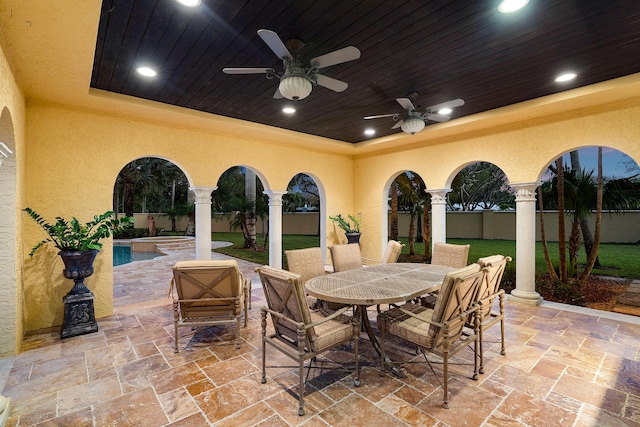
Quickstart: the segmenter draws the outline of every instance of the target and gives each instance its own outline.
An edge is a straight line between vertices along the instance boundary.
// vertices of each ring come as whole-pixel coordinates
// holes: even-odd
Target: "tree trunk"
[[[558,236],[559,258],[559,278],[562,283],[567,283],[567,273],[565,229],[564,189],[564,182],[563,163],[562,156],[556,160],[557,174],[557,188],[558,220]]]
[[[579,285],[583,286],[591,273],[596,261],[600,240],[602,209],[603,183],[602,168],[602,149],[601,145],[598,149],[598,165],[597,190],[596,213],[596,218],[594,234],[595,233],[592,251],[587,261],[587,264],[584,272],[580,278]]]
[[[550,258],[548,248],[546,237],[546,231],[544,223],[542,190],[540,186],[537,189],[539,209],[540,215],[540,230],[544,256],[548,271],[552,279],[556,281],[559,279],[556,273]]]
[[[592,253],[593,243],[593,237],[590,228],[590,226],[586,218],[580,218],[580,226],[582,233],[582,239],[584,243],[585,251],[588,259]],[[581,171],[581,165],[578,150],[570,151],[571,168],[575,171]],[[596,256],[595,267],[600,267],[599,257]]]
[[[255,209],[256,201],[256,174],[251,170],[245,167],[245,196],[250,203],[250,208],[246,215],[246,220],[245,224],[246,228],[245,245],[247,247],[256,248],[256,223],[257,221]]]
[[[414,235],[415,237],[415,213],[411,211],[410,215],[409,232],[408,230],[409,235],[408,239],[409,243],[409,254],[411,255],[415,255],[415,246],[414,244],[415,240]]]
[[[422,231],[424,246],[425,260],[429,260],[431,256],[430,253],[430,234],[431,236],[430,227],[430,220],[428,206],[426,202],[423,211]]]
[[[398,217],[398,186],[395,180],[391,183],[391,205],[390,228],[390,239],[398,241],[399,240]]]

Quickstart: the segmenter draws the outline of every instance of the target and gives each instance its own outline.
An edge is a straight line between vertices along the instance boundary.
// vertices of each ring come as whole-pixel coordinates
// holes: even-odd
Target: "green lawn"
[[[640,246],[623,244],[600,244],[599,256],[603,269],[594,269],[593,274],[640,279]],[[516,248],[515,241],[494,240],[456,239],[449,239],[448,243],[465,244],[470,244],[469,260],[472,262],[481,257],[496,254],[510,255],[514,261],[509,265],[508,269],[514,269],[517,261],[515,256]],[[264,252],[256,252],[242,248],[243,238],[241,233],[217,233],[212,234],[214,240],[234,242],[233,246],[218,249],[215,251],[261,264],[268,264],[268,250]],[[315,236],[289,235],[283,235],[283,249],[285,250],[319,246],[319,237]],[[536,244],[536,273],[542,273],[547,272],[541,243]],[[555,265],[557,265],[558,254],[557,243],[549,243],[550,254]],[[418,253],[423,252],[424,245],[420,243],[414,247]],[[587,260],[582,250],[578,262],[584,264]],[[264,241],[263,237],[258,237],[258,244],[263,245]],[[407,244],[402,251],[408,254],[409,250]],[[406,244],[407,239],[401,238],[402,242]],[[286,261],[283,255],[284,268],[286,266]]]

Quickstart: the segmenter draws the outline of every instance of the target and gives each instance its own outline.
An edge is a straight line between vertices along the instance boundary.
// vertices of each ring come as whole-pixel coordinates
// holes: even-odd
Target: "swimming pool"
[[[122,245],[113,245],[113,266],[123,265],[129,263],[133,261],[148,260],[163,255],[157,252],[132,252],[130,246]]]

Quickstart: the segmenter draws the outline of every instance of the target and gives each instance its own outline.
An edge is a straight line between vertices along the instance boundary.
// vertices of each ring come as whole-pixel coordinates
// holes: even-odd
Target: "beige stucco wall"
[[[0,215],[2,219],[0,229],[0,357],[17,354],[23,333],[23,308],[24,304],[22,289],[22,233],[20,209],[22,205],[25,193],[24,178],[25,138],[25,119],[26,111],[24,97],[17,85],[7,62],[4,51],[0,48],[0,141],[7,145],[14,153],[0,165]]]
[[[82,221],[111,208],[111,193],[117,172],[132,159],[148,156],[164,157],[180,166],[195,186],[215,186],[221,173],[231,166],[244,165],[255,170],[268,190],[285,191],[288,181],[299,171],[311,175],[320,186],[326,215],[360,213],[363,231],[362,248],[365,258],[379,259],[386,232],[386,193],[389,183],[400,173],[410,169],[422,175],[429,189],[446,188],[454,175],[467,164],[484,159],[501,167],[513,183],[534,182],[549,162],[566,151],[586,145],[603,145],[621,150],[640,162],[640,75],[630,76],[489,112],[432,125],[414,137],[400,134],[352,145],[111,94],[89,89],[91,72],[101,1],[95,0],[76,2],[73,8],[61,8],[57,2],[11,0],[0,2],[0,107],[4,118],[9,116],[13,135],[15,192],[2,200],[1,214],[15,218],[15,229],[0,233],[0,255],[9,257],[0,264],[0,293],[8,299],[0,301],[0,355],[16,353],[23,332],[62,324],[62,296],[68,291],[71,282],[61,277],[62,263],[54,251],[43,251],[31,260],[27,255],[32,245],[43,238],[40,230],[19,211],[27,205],[49,218],[75,215]],[[96,316],[101,317],[112,313],[111,247],[108,243],[95,262],[96,273],[86,283],[96,294]],[[341,232],[325,217],[328,245],[344,239]]]
[[[29,142],[27,152],[27,186],[29,190],[26,204],[47,218],[76,216],[84,222],[96,214],[111,209],[113,185],[120,169],[133,159],[150,156],[168,159],[182,168],[193,186],[216,186],[219,176],[228,168],[238,165],[248,166],[257,172],[267,190],[285,191],[288,183],[295,174],[304,172],[314,176],[326,192],[327,209],[331,212],[350,210],[352,206],[352,159],[348,156],[317,152],[310,156],[308,150],[271,144],[210,132],[195,131],[185,128],[131,120],[33,101],[29,106],[27,126],[29,131]],[[40,252],[25,262],[25,294],[30,303],[26,310],[25,329],[30,330],[62,324],[62,297],[70,288],[70,281],[62,277],[63,265],[54,250]],[[86,284],[95,294],[96,318],[112,314],[112,286],[111,245],[106,245],[96,259],[94,275],[86,280]],[[29,247],[43,237],[37,225],[29,223],[25,227],[24,244]]]
[[[385,206],[390,182],[402,171],[413,171],[420,175],[429,189],[449,188],[452,179],[464,166],[477,161],[492,162],[503,170],[512,184],[536,182],[552,160],[571,150],[586,146],[604,146],[614,148],[631,156],[636,162],[640,163],[640,97],[619,102],[575,110],[552,116],[521,121],[508,125],[460,135],[456,138],[450,137],[429,140],[427,135],[417,140],[414,147],[404,150],[356,156],[354,167],[354,186],[356,190],[354,203],[363,217],[363,230],[362,245],[370,258],[379,258],[385,240],[386,214]]]

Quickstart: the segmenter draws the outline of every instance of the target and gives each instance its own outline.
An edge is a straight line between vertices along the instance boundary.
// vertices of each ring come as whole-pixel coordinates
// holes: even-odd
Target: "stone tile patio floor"
[[[449,410],[441,409],[442,389],[425,364],[408,365],[406,378],[378,375],[377,358],[364,333],[360,342],[362,366],[361,387],[354,387],[351,373],[312,369],[303,418],[297,415],[297,374],[292,362],[271,351],[267,360],[281,367],[267,368],[268,382],[261,385],[260,308],[264,303],[261,287],[252,263],[239,261],[240,267],[253,281],[253,303],[248,328],[242,330],[243,345],[238,351],[231,343],[231,330],[222,327],[200,328],[194,333],[188,328],[180,328],[180,353],[173,354],[173,321],[171,301],[167,296],[172,266],[177,260],[194,259],[194,249],[176,250],[154,260],[140,261],[114,268],[114,315],[98,320],[99,332],[60,341],[58,330],[26,336],[21,354],[13,358],[0,359],[0,387],[4,384],[2,394],[13,399],[7,426],[267,426],[405,426],[613,426],[640,425],[640,318],[550,303],[535,308],[507,302],[507,356],[501,356],[495,343],[486,351],[485,373],[476,381],[469,379],[470,366],[455,366],[451,371]],[[391,359],[406,360],[415,356],[397,342],[391,343]],[[327,353],[327,359],[351,362],[353,349],[348,347]],[[490,340],[499,337],[499,326],[490,330]],[[461,358],[469,358],[473,354],[469,349]],[[369,313],[375,321],[375,309]],[[213,253],[215,259],[225,256]]]

